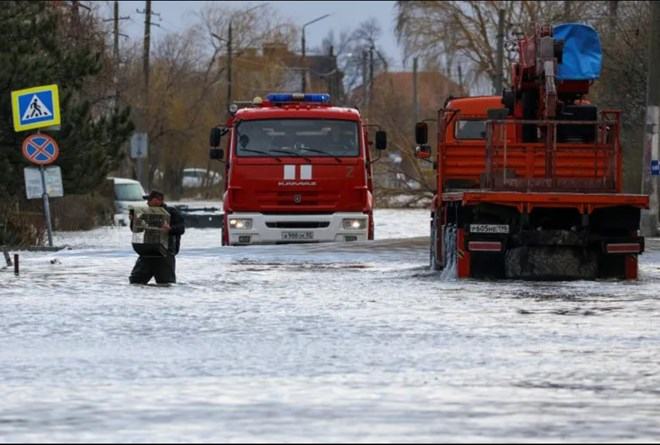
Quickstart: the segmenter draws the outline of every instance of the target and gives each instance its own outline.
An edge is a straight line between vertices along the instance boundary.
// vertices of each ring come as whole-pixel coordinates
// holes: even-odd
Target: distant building
[[[262,95],[272,91],[302,92],[302,76],[306,75],[306,92],[322,92],[331,94],[334,103],[341,102],[344,96],[343,79],[344,73],[338,68],[337,58],[332,49],[326,55],[308,54],[303,58],[301,54],[290,51],[285,43],[275,42],[270,42],[263,45],[260,52],[255,48],[244,49],[236,59],[234,70],[237,83],[249,81],[252,85],[243,85],[240,91],[246,91],[247,96]],[[251,77],[258,74],[259,80],[254,79],[250,82]]]
[[[422,71],[417,73],[417,99],[420,116],[436,111],[442,108],[447,97],[465,95],[464,89],[458,84],[441,73],[436,71]],[[412,112],[413,100],[413,72],[381,72],[374,77],[371,95],[372,105],[377,104],[382,105],[384,99],[394,95],[401,106],[409,106]],[[368,86],[360,85],[352,91],[351,97],[353,102],[360,104],[364,107],[368,104],[367,98],[369,90]]]
[[[464,94],[463,89],[455,82],[439,72],[431,71],[422,71],[417,73],[417,113],[415,109],[413,72],[381,72],[374,77],[372,88],[362,85],[352,90],[349,103],[357,106],[367,115],[369,123],[380,125],[388,134],[388,155],[375,164],[377,172],[375,179],[376,183],[382,190],[399,191],[403,193],[416,193],[424,190],[424,183],[431,185],[433,181],[432,164],[416,160],[413,155],[414,143],[414,129],[415,121],[437,118],[437,110],[442,109],[448,96],[459,96]],[[430,121],[429,142],[435,147],[435,134],[434,123]]]

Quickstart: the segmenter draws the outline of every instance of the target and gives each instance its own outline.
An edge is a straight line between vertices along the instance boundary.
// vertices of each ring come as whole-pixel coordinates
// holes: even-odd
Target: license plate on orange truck
[[[469,228],[470,233],[495,234],[509,234],[509,225],[493,224],[471,224]]]

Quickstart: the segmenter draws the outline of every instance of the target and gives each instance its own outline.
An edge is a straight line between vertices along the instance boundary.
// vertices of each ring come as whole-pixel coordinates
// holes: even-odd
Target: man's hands
[[[164,223],[161,227],[161,231],[166,232],[164,233],[169,233],[171,227],[168,223]]]

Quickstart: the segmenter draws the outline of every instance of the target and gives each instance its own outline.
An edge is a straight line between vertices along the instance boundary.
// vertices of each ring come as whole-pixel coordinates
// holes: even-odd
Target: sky
[[[395,69],[403,69],[401,53],[394,34],[395,18],[395,1],[276,1],[272,2],[248,1],[219,2],[238,9],[268,3],[279,12],[281,16],[301,25],[325,14],[332,14],[326,18],[308,26],[305,31],[308,50],[320,46],[323,39],[332,29],[337,37],[342,31],[355,29],[361,22],[374,17],[382,28],[380,45],[394,63],[390,66]],[[201,10],[204,4],[213,2],[207,1],[152,1],[152,11],[161,15],[152,19],[161,27],[153,27],[152,38],[157,39],[169,32],[182,30],[196,21],[195,13]],[[121,21],[120,30],[132,39],[140,39],[144,32],[144,16],[135,10],[144,10],[145,1],[119,1],[120,17],[129,16],[130,19]],[[111,1],[107,1],[98,9],[104,18],[111,18],[113,13]]]

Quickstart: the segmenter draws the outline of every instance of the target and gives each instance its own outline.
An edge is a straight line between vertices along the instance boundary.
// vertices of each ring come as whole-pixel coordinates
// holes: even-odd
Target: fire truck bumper
[[[250,213],[234,213],[227,216],[227,225],[230,245],[267,244],[302,243],[364,241],[368,239],[369,215],[362,213],[349,212],[344,213],[324,214],[272,214]]]

